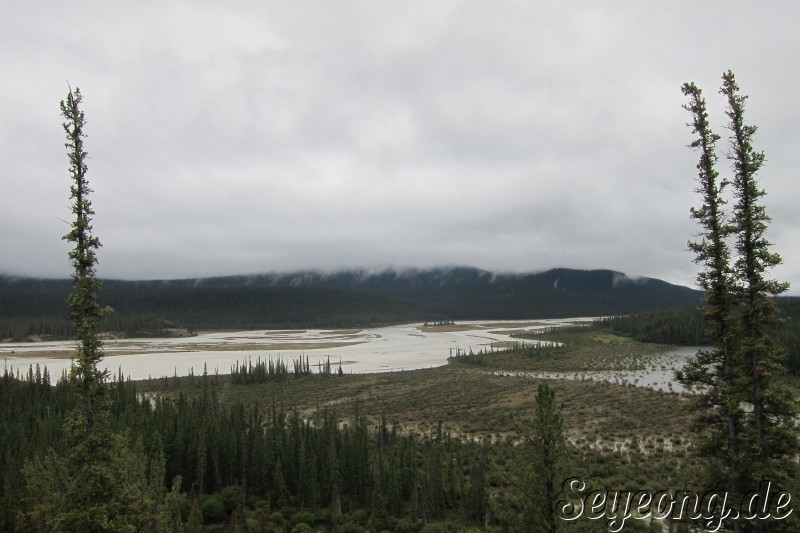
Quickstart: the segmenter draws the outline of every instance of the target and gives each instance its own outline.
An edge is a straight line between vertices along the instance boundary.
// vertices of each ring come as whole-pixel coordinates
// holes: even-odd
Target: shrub
[[[332,515],[330,509],[326,508],[319,508],[314,514],[314,524],[331,524],[332,520]]]
[[[291,515],[289,522],[291,525],[310,524],[314,524],[316,520],[313,512],[309,511],[298,511]]]
[[[456,533],[460,530],[458,528],[449,524],[443,523],[441,524],[431,524],[424,526],[420,533]]]
[[[241,488],[235,485],[225,487],[219,492],[219,496],[225,508],[225,512],[230,515],[237,505],[237,500],[242,499],[243,495]]]
[[[201,510],[203,517],[204,523],[214,523],[223,522],[226,520],[227,516],[223,502],[217,495],[211,495],[204,500],[201,506]]]
[[[272,513],[269,517],[269,522],[274,524],[281,525],[283,525],[282,526],[286,524],[286,519],[282,513],[278,511]]]

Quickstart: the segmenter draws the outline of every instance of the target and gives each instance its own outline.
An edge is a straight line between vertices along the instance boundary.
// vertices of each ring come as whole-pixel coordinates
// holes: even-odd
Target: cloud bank
[[[786,262],[773,274],[800,289],[800,215],[796,207],[800,111],[796,99],[800,37],[794,26],[800,7],[789,0],[762,5],[735,1],[654,3],[628,2],[439,2],[412,6],[406,2],[239,2],[232,4],[168,1],[127,3],[83,2],[49,5],[15,3],[0,23],[0,53],[8,81],[1,87],[0,163],[5,191],[0,197],[0,272],[63,277],[70,273],[62,235],[67,232],[69,183],[58,106],[70,83],[84,92],[96,234],[102,240],[99,275],[120,278],[168,278],[318,268],[460,264],[501,271],[535,271],[552,267],[607,268],[692,286],[697,269],[685,245],[697,230],[688,213],[700,200],[694,192],[697,155],[686,147],[692,139],[679,85],[690,80],[704,88],[714,128],[725,137],[724,101],[717,93],[722,72],[732,68],[748,100],[747,121],[760,127],[755,140],[768,157],[760,176],[772,222],[767,235]],[[719,171],[729,170],[722,156]]]

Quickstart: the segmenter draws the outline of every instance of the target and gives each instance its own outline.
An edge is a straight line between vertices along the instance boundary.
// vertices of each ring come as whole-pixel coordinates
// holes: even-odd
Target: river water
[[[699,347],[680,347],[672,348],[662,353],[655,354],[646,360],[641,370],[602,370],[567,372],[531,372],[497,371],[492,373],[495,375],[525,377],[536,379],[554,379],[587,380],[619,385],[630,385],[651,388],[658,391],[679,393],[690,392],[674,379],[675,371],[681,369],[689,359],[697,353]]]
[[[510,335],[521,330],[532,331],[590,321],[586,318],[517,321],[481,321],[459,322],[456,327],[425,327],[420,323],[386,327],[346,330],[266,330],[231,332],[210,332],[187,338],[107,340],[104,346],[105,356],[101,364],[114,375],[120,370],[133,380],[203,372],[228,374],[237,361],[281,358],[292,370],[292,360],[307,356],[313,370],[329,361],[334,372],[340,367],[346,373],[364,373],[398,371],[434,367],[446,364],[448,356],[459,350],[476,352],[496,344],[516,341]],[[626,383],[680,392],[679,386],[671,381],[674,370],[682,365],[693,349],[680,349],[658,356],[646,370],[635,372],[549,373],[530,373],[530,377],[565,379],[592,379],[617,383]],[[69,341],[0,344],[0,356],[6,369],[25,373],[31,365],[46,366],[53,380],[70,366],[75,344]]]

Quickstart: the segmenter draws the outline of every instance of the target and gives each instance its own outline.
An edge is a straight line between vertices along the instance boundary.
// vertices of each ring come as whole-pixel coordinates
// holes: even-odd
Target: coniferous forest
[[[633,315],[622,315],[599,319],[598,323],[610,328],[614,332],[645,342],[693,346],[709,345],[710,340],[707,336],[708,325],[704,319],[702,309],[697,307],[680,308],[662,309],[647,311]],[[800,297],[781,297],[776,299],[777,306],[784,321],[772,334],[773,339],[780,345],[785,353],[786,364],[791,374],[800,376]]]
[[[118,510],[119,530],[168,531],[191,530],[193,523],[237,524],[235,531],[283,531],[286,524],[330,527],[336,523],[387,530],[417,528],[419,523],[452,515],[463,517],[462,523],[482,523],[487,506],[488,453],[485,445],[440,434],[422,440],[400,433],[383,419],[377,427],[370,426],[355,404],[342,413],[322,409],[307,416],[285,410],[271,401],[247,406],[238,401],[223,406],[216,395],[220,376],[205,375],[192,378],[188,385],[196,394],[179,394],[174,401],[157,396],[143,398],[135,383],[118,376],[111,389],[111,417],[114,431],[125,437],[127,443],[120,461],[121,482],[128,488]],[[49,531],[63,492],[38,492],[43,486],[66,484],[59,458],[68,453],[63,420],[76,406],[75,384],[63,375],[55,385],[38,369],[22,377],[3,375],[0,402],[3,434],[14,438],[2,439],[2,502],[0,524],[2,530]]]

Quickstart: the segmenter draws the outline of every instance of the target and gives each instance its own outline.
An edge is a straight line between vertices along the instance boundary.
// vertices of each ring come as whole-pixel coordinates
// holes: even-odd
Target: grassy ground
[[[492,354],[488,361],[489,368],[507,370],[558,372],[581,372],[607,370],[643,370],[652,356],[664,352],[668,347],[660,344],[642,343],[626,337],[622,337],[594,327],[580,327],[541,333],[522,333],[517,335],[520,346],[528,346],[526,350],[513,350],[509,352]],[[498,348],[509,348],[502,346]]]

